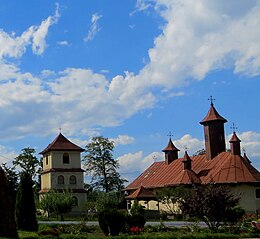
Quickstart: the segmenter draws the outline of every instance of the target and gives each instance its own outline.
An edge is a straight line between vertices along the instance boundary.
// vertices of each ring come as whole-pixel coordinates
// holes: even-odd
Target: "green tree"
[[[16,207],[15,212],[17,225],[18,229],[22,230],[31,231],[37,231],[38,227],[38,226],[36,218],[36,210],[34,198],[33,187],[32,189],[33,183],[30,174],[26,172],[22,172],[21,175],[20,182],[17,194],[16,205]]]
[[[30,176],[31,178],[35,178],[35,177],[39,172],[40,166],[40,162],[35,155],[35,149],[27,147],[27,148],[22,149],[22,151],[13,161],[13,165],[16,166],[20,167],[22,170],[22,171],[26,171]]]
[[[6,176],[4,170],[0,167],[0,218],[0,237],[11,238],[18,238],[17,230],[15,221],[14,210],[14,206],[10,199],[9,192],[8,184]]]
[[[5,172],[8,183],[9,193],[12,202],[15,207],[16,196],[18,188],[19,183],[18,182],[18,174],[13,165],[11,166],[9,166],[5,163],[2,164],[3,169]]]
[[[175,187],[160,189],[162,190],[158,191],[157,196],[158,201],[162,203],[164,206],[164,212],[168,214],[177,215],[181,214],[181,211],[179,206],[178,206],[183,197],[184,198],[185,198],[185,194],[189,192],[182,186],[178,186],[180,187]]]
[[[237,210],[240,199],[240,196],[235,195],[231,192],[230,187],[213,184],[209,185],[205,185],[197,186],[191,189],[190,188],[190,192],[182,195],[182,200],[179,201],[182,212],[198,219],[202,220],[208,225],[210,229],[215,231],[220,227],[221,223],[223,223],[235,221],[242,217],[244,212],[243,210]]]
[[[52,190],[42,195],[42,196],[40,200],[39,207],[46,212],[47,212],[48,218],[51,213],[55,214],[58,218],[60,215],[61,220],[64,220],[64,214],[70,212],[72,209],[74,205],[74,200],[72,196],[69,192],[65,190],[61,192],[60,192]]]
[[[93,187],[99,188],[106,192],[109,192],[115,190],[121,190],[123,187],[123,185],[126,180],[122,179],[117,171],[119,167],[119,163],[113,158],[114,143],[107,138],[100,136],[98,137],[93,137],[92,142],[86,145],[86,154],[84,157],[84,161],[86,170],[92,177],[91,184],[92,182]]]

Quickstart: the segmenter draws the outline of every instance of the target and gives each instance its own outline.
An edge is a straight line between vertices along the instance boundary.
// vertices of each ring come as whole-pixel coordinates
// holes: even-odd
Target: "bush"
[[[128,216],[127,223],[130,229],[132,227],[144,228],[145,222],[146,224],[145,213],[145,209],[135,200],[130,210],[130,215]]]
[[[114,209],[109,209],[99,212],[98,217],[99,224],[101,229],[106,236],[109,235],[110,235],[114,236],[119,235],[120,232],[125,232],[126,222],[126,212],[122,210]]]

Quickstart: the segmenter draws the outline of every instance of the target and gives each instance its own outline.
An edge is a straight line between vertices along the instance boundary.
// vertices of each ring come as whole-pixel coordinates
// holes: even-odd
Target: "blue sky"
[[[230,127],[234,121],[243,147],[255,166],[260,169],[259,81],[260,69],[260,2],[256,0],[245,1],[205,0],[125,0],[59,1],[41,0],[13,1],[0,1],[0,162],[9,162],[25,147],[33,147],[39,153],[58,135],[60,126],[64,135],[74,142],[84,147],[94,135],[102,135],[113,140],[116,145],[114,155],[119,161],[121,174],[130,181],[154,161],[162,159],[161,149],[167,144],[170,130],[181,157],[186,146],[190,155],[204,147],[202,127],[199,123],[207,113],[210,103],[207,99],[212,95],[215,99],[215,106],[219,113],[229,121],[225,127],[227,142],[232,132]]]

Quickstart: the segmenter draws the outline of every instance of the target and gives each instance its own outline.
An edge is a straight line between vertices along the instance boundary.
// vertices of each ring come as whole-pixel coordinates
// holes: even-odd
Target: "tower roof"
[[[182,161],[183,162],[191,162],[192,161],[190,157],[187,152],[186,150]]]
[[[162,150],[163,152],[170,151],[181,151],[179,149],[175,147],[171,139],[172,138],[170,138],[167,146]]]
[[[44,154],[50,151],[77,151],[82,152],[85,150],[75,144],[71,142],[64,136],[60,133],[53,141],[52,143],[47,146],[44,150],[40,152],[40,154]]]
[[[236,142],[241,142],[241,141],[238,137],[234,131],[233,134],[229,142],[231,143]]]
[[[206,116],[206,117],[199,123],[203,125],[204,124],[207,122],[212,121],[223,121],[224,123],[228,121],[220,115],[215,108],[213,103],[211,103],[211,105],[207,115]]]

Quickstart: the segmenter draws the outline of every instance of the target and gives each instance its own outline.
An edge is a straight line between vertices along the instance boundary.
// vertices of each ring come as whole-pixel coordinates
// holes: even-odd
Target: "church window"
[[[257,189],[255,190],[256,194],[256,198],[260,198],[260,189]]]
[[[68,153],[64,153],[63,156],[63,164],[69,164],[69,154]]]
[[[65,182],[64,177],[63,175],[59,175],[58,178],[58,184],[64,184],[64,180]]]
[[[48,165],[48,154],[46,157],[46,165]]]
[[[71,184],[76,184],[77,182],[76,176],[72,175],[71,177],[70,175],[69,182]]]
[[[78,198],[74,196],[72,197],[73,201],[73,206],[78,206]]]

